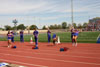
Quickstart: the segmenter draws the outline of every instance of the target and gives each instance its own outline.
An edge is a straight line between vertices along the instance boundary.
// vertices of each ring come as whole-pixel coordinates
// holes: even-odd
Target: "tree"
[[[45,24],[42,29],[46,29],[46,28]]]
[[[56,25],[51,25],[50,24],[49,29],[62,29],[62,26],[60,25],[54,24]]]
[[[36,25],[31,25],[30,27],[30,31],[31,30],[38,28]]]
[[[14,20],[13,21],[14,25],[13,29],[14,27],[14,30],[17,30],[17,25],[18,21],[16,19]]]
[[[50,25],[49,29],[54,29],[54,26],[52,25]]]
[[[83,28],[86,28],[88,24],[88,23],[85,22],[83,25]]]
[[[16,29],[15,25],[13,28],[12,26],[12,30],[15,30]]]
[[[58,29],[62,29],[62,26],[60,25],[57,26]]]
[[[68,23],[68,27],[71,27],[73,25],[69,24]]]
[[[65,29],[67,28],[67,23],[65,22],[62,23],[62,28]]]
[[[21,24],[17,26],[18,31],[19,29],[24,30],[25,30],[26,26],[25,28],[24,24]]]
[[[5,29],[0,27],[0,30],[4,30]]]
[[[5,30],[12,30],[12,27],[8,25],[3,26],[5,27]]]
[[[74,28],[77,28],[76,23],[73,23]]]
[[[56,27],[58,27],[56,23],[54,26],[54,29],[59,29]]]
[[[78,27],[79,28],[80,28],[81,30],[82,26],[79,22]]]

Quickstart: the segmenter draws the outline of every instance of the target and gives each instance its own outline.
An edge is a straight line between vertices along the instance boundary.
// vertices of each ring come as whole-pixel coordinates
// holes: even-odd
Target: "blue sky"
[[[0,27],[3,27],[5,25],[9,25],[13,26],[12,20],[16,19],[18,20],[18,24],[25,24],[26,26],[34,24],[38,26],[40,29],[43,25],[60,24],[65,21],[66,22],[69,24],[71,23],[71,3],[70,1],[72,0],[0,0]],[[78,24],[79,23],[83,24],[83,22],[88,22],[88,19],[90,19],[94,17],[100,17],[100,0],[73,0],[74,10],[74,22]]]

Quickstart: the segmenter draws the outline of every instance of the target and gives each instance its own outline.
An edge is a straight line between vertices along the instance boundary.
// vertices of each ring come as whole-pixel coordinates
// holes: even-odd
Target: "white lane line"
[[[49,67],[47,66],[40,65],[27,63],[17,61],[13,61],[4,59],[0,59],[2,61],[4,61],[12,63],[24,64],[27,65],[40,67]]]
[[[49,52],[47,51],[59,52],[60,48],[58,49],[53,50],[55,49],[52,50],[51,48],[50,50],[48,49],[49,50],[45,49],[43,50],[42,48],[41,51]],[[93,52],[93,51],[97,52],[95,51],[100,51],[100,50],[80,50],[82,52],[80,53],[85,52],[86,53],[88,51]],[[75,50],[73,51],[78,52],[79,50]],[[31,49],[26,49],[27,50],[33,50]],[[68,49],[72,51],[71,49],[73,48],[69,49],[71,48]],[[25,49],[21,48],[22,49],[25,50]],[[96,52],[95,54],[97,54]],[[91,54],[91,53],[90,52],[90,54]],[[19,49],[20,49],[20,48],[19,48]]]
[[[96,54],[100,54],[100,53],[88,53],[84,52],[84,53],[83,52],[79,52],[75,51],[76,52],[69,52],[72,53],[82,54]],[[56,52],[60,52],[58,49],[57,51],[51,50],[40,50],[43,51],[48,51],[46,52],[51,51]],[[32,49],[28,49],[26,50],[30,50]],[[70,50],[70,49],[69,48],[69,50]]]
[[[85,64],[92,65],[99,65],[100,67],[100,64],[99,63],[95,63],[83,62],[72,61],[60,60],[54,59],[42,58],[29,56],[24,56],[16,55],[8,54],[4,54],[2,55],[6,55],[18,57],[30,58],[39,59],[39,60],[42,59],[40,60],[52,61],[60,62],[71,63],[83,64],[87,65]],[[39,66],[40,66],[40,65],[39,64]]]
[[[90,50],[81,50],[82,51],[85,53],[83,54],[100,54],[98,53],[88,53],[84,52],[85,51],[93,51],[91,52],[95,51],[95,52],[100,50],[92,50],[94,49]],[[46,49],[42,50],[41,48],[41,51],[49,52],[47,51],[59,52],[58,48],[57,50],[56,48],[55,51],[51,49],[49,50]],[[83,52],[78,52],[76,51],[80,51],[78,50],[74,51],[76,52],[72,52],[70,53],[81,53]],[[18,49],[28,50],[32,50],[33,49],[29,49],[19,48]],[[69,50],[71,50],[70,48]],[[77,49],[78,49],[78,48],[77,47]]]
[[[93,52],[93,51],[97,51],[97,50],[94,50],[92,49],[92,50],[80,50],[84,52],[84,54],[99,54],[99,53],[89,53],[89,52],[88,53],[85,52],[84,51],[92,51]],[[41,51],[49,52],[48,51],[59,52],[59,50],[58,49],[55,49],[55,51],[51,49],[50,50],[47,50],[47,49],[43,50],[41,49]],[[23,49],[23,50],[32,50],[32,49],[24,49],[24,48],[18,48],[18,49]],[[78,50],[74,52],[70,52],[70,53],[82,53],[82,52],[77,52]],[[71,50],[71,49],[68,49]],[[3,48],[3,47],[2,47]],[[78,49],[78,48],[77,49]],[[99,50],[98,50],[99,51]]]
[[[44,50],[42,48],[41,51],[52,51],[57,50],[54,52],[59,52],[59,50],[54,48],[48,48]],[[99,51],[100,49],[96,50],[93,49],[89,50],[85,50],[87,49],[83,50],[80,51]],[[26,50],[24,48],[17,48],[19,49],[23,49]],[[82,49],[78,47],[77,49],[78,49]],[[33,50],[31,49],[26,49],[29,50]],[[69,47],[70,48],[72,49],[73,48]],[[2,45],[1,47],[3,48]],[[85,46],[85,48],[86,48],[86,47]],[[93,46],[93,48],[94,48],[94,47]],[[78,51],[79,50],[77,50],[77,51]]]
[[[85,50],[82,51],[99,51],[100,49],[97,50],[91,48],[91,50],[86,50],[85,48],[87,47],[84,48],[79,48],[79,47],[77,49],[85,49]],[[47,51],[59,50],[54,48],[46,48],[45,51],[47,50]],[[68,47],[68,48],[71,48],[72,49],[72,47]],[[65,47],[67,47],[66,45]],[[22,50],[23,48],[21,48]],[[28,49],[31,50],[31,49]],[[64,46],[63,46],[64,47]],[[59,47],[60,48],[60,47]],[[94,47],[93,48],[94,48]],[[96,48],[96,47],[95,48]],[[20,48],[19,49],[20,49]],[[41,50],[42,50],[42,49]]]
[[[80,52],[71,52],[69,53],[81,54],[95,54],[93,55],[98,54],[100,55],[100,53],[92,53]],[[55,52],[61,52],[59,51],[52,51]],[[40,50],[43,51],[48,51],[46,50]],[[0,49],[0,50],[4,50],[5,49]],[[25,49],[28,50],[30,49]],[[18,50],[17,49],[17,51],[18,51]],[[23,52],[23,51],[22,50],[22,52]],[[24,50],[24,52],[25,52],[25,51]],[[31,53],[32,53],[32,52],[31,51]]]
[[[39,54],[52,55],[61,56],[74,57],[81,58],[85,58],[90,59],[88,58],[93,59],[100,59],[100,58],[95,57],[91,57],[81,56],[77,56],[67,55],[63,55],[55,54],[45,53],[41,53],[31,52],[19,51],[14,51],[15,52],[26,53],[27,53]],[[13,51],[9,50],[2,50],[5,51],[9,51],[13,52]],[[1,49],[0,48],[0,50],[1,50]]]

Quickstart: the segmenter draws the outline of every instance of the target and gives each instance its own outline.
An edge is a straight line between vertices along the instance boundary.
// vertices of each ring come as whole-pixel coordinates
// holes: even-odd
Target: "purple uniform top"
[[[23,31],[20,31],[20,35],[23,35]]]
[[[71,34],[74,35],[74,29],[71,29]]]
[[[53,39],[56,38],[56,34],[53,34],[53,38],[52,36]]]
[[[47,33],[49,37],[51,34],[51,33],[48,29]]]
[[[14,32],[11,32],[11,33],[14,38]]]
[[[7,34],[8,39],[11,39],[12,35],[13,34]]]
[[[77,31],[73,34],[76,36],[78,36],[79,32],[80,31]]]
[[[33,34],[36,38],[38,35],[38,31],[34,31]]]

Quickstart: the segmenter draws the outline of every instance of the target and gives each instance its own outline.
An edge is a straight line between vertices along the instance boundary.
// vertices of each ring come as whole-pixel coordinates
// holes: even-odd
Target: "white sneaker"
[[[76,44],[72,43],[72,47],[73,46]]]
[[[8,48],[10,47],[9,45]]]
[[[75,45],[77,48],[77,43]]]

